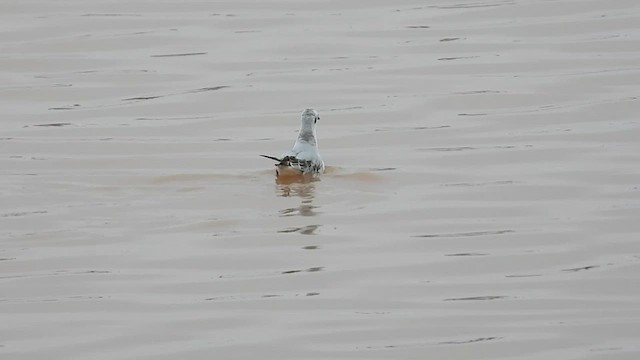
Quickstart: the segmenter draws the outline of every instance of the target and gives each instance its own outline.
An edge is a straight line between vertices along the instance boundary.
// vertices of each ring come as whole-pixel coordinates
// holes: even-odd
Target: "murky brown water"
[[[0,4],[0,336],[2,359],[500,359],[636,359],[640,354],[640,130],[638,88],[640,81],[640,4],[635,1],[476,1],[228,2],[61,1]],[[305,183],[275,181],[272,163],[258,154],[279,154],[294,143],[300,111],[308,106],[320,111],[319,144],[328,168],[321,180]]]

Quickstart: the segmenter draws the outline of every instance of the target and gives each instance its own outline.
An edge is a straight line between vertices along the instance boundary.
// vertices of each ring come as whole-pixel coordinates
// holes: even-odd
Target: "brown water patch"
[[[363,172],[359,172],[361,173],[344,174],[338,175],[334,175],[335,178],[344,179],[352,181],[370,183],[379,182],[382,178],[378,175],[371,173]]]
[[[313,183],[321,179],[318,177],[300,174],[288,174],[284,175],[276,176],[275,180],[276,184],[281,185],[309,184]]]
[[[157,176],[152,178],[150,182],[154,184],[165,184],[186,182],[201,181],[210,181],[212,182],[218,180],[247,180],[252,177],[248,175],[235,175],[213,174],[176,174],[172,175]]]

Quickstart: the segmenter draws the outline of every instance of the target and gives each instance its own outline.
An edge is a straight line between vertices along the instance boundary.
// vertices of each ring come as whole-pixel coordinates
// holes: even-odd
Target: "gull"
[[[292,149],[284,153],[281,158],[265,155],[260,156],[277,161],[276,168],[276,175],[281,176],[318,175],[324,172],[325,168],[324,163],[320,155],[316,138],[315,126],[320,117],[315,109],[307,109],[302,112],[301,119],[301,127],[296,140]]]

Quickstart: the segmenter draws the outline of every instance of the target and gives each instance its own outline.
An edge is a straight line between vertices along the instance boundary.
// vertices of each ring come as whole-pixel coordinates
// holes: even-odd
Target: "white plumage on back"
[[[324,172],[325,166],[318,150],[318,145],[315,127],[319,117],[318,113],[312,109],[305,109],[301,116],[301,127],[297,138],[292,149],[284,153],[280,159],[275,157],[263,155],[262,156],[278,161],[276,172],[278,176],[297,175],[306,174],[315,175]]]

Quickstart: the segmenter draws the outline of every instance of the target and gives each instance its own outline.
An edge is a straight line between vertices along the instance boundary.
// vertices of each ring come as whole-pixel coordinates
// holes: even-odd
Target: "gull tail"
[[[284,160],[282,159],[280,159],[276,157],[265,155],[260,155],[260,156],[270,159],[274,160],[280,163]]]
[[[275,157],[267,155],[260,155],[260,156],[273,160],[274,160],[278,163],[274,165],[277,166],[291,166],[295,164],[297,165],[299,164],[299,160],[294,157],[288,156],[286,156],[280,159],[280,158]]]

